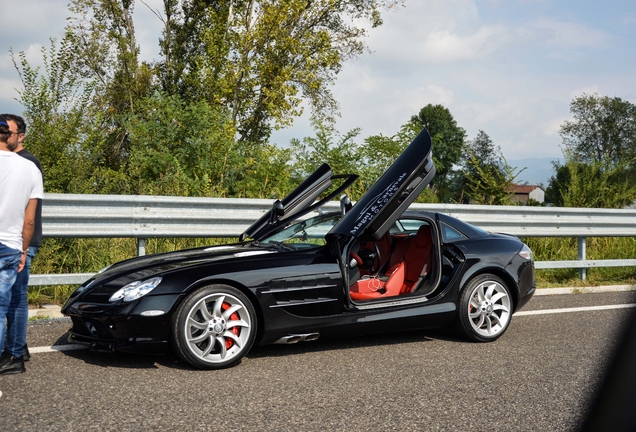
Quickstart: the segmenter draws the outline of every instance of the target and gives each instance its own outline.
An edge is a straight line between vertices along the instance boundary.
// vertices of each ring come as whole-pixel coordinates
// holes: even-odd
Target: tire
[[[255,339],[257,327],[257,320],[253,306],[247,297],[237,289],[224,285],[212,285],[197,290],[191,294],[180,304],[172,318],[171,333],[172,345],[177,355],[186,362],[199,369],[219,369],[229,367],[239,363],[253,345]]]
[[[459,311],[455,329],[464,337],[472,341],[481,342],[491,342],[500,337],[508,328],[513,312],[513,301],[509,289],[501,278],[491,274],[484,274],[476,277],[467,282],[460,292]]]

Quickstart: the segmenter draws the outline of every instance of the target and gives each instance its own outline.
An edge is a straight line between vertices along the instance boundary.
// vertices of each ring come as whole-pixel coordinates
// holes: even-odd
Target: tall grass
[[[135,239],[45,239],[32,265],[32,274],[91,273],[115,262],[134,257],[137,252],[137,244]],[[577,269],[554,269],[536,270],[537,286],[541,288],[548,287],[614,284],[636,284],[636,267],[611,267],[609,268],[592,268],[587,270],[587,281],[580,282]],[[522,240],[534,251],[536,261],[577,260],[577,240],[573,238],[526,238]],[[587,238],[587,259],[627,259],[636,257],[636,238]],[[147,254],[152,254],[208,245],[215,245],[233,242],[237,239],[191,238],[166,238],[162,239],[148,239],[145,247]],[[35,305],[46,303],[62,304],[75,289],[75,285],[59,285],[55,286],[34,286],[29,288],[28,295],[29,303]]]
[[[586,281],[580,281],[578,269],[542,269],[536,271],[537,286],[541,288],[546,287],[571,286],[585,286],[615,284],[634,284],[636,280],[636,267],[606,267],[604,268],[591,268],[587,269]],[[586,259],[590,260],[613,259],[631,259],[636,258],[636,238],[626,237],[592,237],[586,239]],[[578,246],[576,238],[524,238],[523,241],[533,250],[536,261],[576,260],[578,256]]]

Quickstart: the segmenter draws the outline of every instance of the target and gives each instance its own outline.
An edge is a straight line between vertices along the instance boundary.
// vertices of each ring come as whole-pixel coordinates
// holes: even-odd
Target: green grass
[[[112,263],[136,256],[137,244],[135,239],[45,239],[33,263],[31,274],[93,273]],[[592,268],[587,270],[587,281],[580,281],[578,269],[545,269],[536,271],[537,284],[538,288],[557,287],[576,287],[610,285],[636,284],[636,267],[614,267],[612,268]],[[533,250],[536,261],[577,260],[577,240],[573,238],[526,238],[522,240]],[[636,257],[636,238],[587,238],[587,259],[627,259]],[[145,246],[147,254],[165,252],[194,247],[232,243],[237,239],[195,239],[171,238],[169,239],[148,239]],[[30,305],[38,305],[45,303],[63,304],[77,285],[58,285],[56,286],[31,286],[28,291],[28,300]]]
[[[541,288],[552,287],[574,287],[612,285],[631,285],[636,283],[636,267],[607,267],[605,268],[591,268],[587,269],[586,281],[580,281],[578,269],[542,269],[536,271],[537,286]],[[586,258],[590,260],[613,259],[630,259],[636,257],[636,238],[627,238],[623,237],[609,238],[596,237],[586,239]],[[576,238],[526,238],[522,240],[534,251],[535,261],[547,261],[576,260],[578,255],[578,247]]]

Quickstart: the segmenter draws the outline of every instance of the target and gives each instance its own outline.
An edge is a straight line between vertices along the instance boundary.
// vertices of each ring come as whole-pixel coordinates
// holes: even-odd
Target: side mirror
[[[343,194],[340,198],[340,206],[341,214],[343,215],[350,210],[353,206],[349,197],[345,194]]]

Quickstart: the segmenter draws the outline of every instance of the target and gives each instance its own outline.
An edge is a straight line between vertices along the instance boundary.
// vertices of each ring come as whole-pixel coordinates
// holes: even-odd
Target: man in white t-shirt
[[[23,269],[26,261],[26,254],[34,229],[37,200],[43,198],[43,183],[41,173],[34,164],[13,152],[18,144],[18,132],[17,123],[0,115],[0,346],[4,345],[6,329],[5,321],[8,308],[11,300],[12,288],[18,272]],[[3,351],[0,357],[0,374],[20,373],[25,371],[22,348],[17,352]]]

